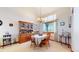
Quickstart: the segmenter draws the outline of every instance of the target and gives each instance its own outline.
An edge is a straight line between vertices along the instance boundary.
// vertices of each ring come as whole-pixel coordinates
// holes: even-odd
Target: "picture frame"
[[[11,23],[8,25],[11,27],[13,27],[13,24]]]
[[[60,22],[60,26],[64,26],[65,24],[65,22]]]
[[[0,20],[0,27],[3,23],[2,20]]]

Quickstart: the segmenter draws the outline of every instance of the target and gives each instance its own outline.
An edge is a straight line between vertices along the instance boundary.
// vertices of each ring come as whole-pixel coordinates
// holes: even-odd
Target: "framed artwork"
[[[60,26],[64,26],[65,24],[65,22],[60,22]]]
[[[11,27],[13,27],[13,24],[11,23],[8,25]]]
[[[0,27],[3,23],[0,19]]]

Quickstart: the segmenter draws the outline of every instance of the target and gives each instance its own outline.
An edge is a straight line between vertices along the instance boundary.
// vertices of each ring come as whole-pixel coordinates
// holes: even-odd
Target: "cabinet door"
[[[26,35],[22,35],[24,34],[20,35],[19,39],[19,43],[23,43],[27,41],[26,39],[27,39]]]
[[[29,35],[28,36],[27,34],[26,39],[28,42],[31,38],[31,36]]]

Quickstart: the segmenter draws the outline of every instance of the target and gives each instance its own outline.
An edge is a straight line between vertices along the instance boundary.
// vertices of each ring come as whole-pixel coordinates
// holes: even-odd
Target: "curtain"
[[[56,24],[52,23],[44,23],[43,26],[43,31],[46,32],[54,32],[55,26],[54,25]]]

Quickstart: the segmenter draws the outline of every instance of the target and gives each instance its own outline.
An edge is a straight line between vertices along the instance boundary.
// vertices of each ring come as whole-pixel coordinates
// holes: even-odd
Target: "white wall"
[[[0,41],[1,43],[0,44],[2,45],[2,36],[6,33],[8,32],[9,33],[12,35],[12,40],[17,38],[18,36],[18,22],[14,19],[10,19],[6,17],[2,16],[3,18],[0,19],[4,22],[3,23],[1,27],[0,25]],[[12,23],[13,25],[13,27],[10,27],[9,24]]]
[[[58,20],[58,27],[57,25],[58,29],[58,42],[59,40],[59,35],[62,35],[62,32],[65,32],[65,35],[67,35],[66,31],[67,32],[71,33],[71,28],[69,28],[69,19],[71,18],[67,17],[65,17]],[[64,22],[66,24],[64,26],[60,26],[60,22]],[[64,40],[63,41],[64,43]]]
[[[58,26],[56,27],[58,29],[56,31],[57,33],[56,35],[58,35],[58,38],[56,38],[56,40],[58,39],[59,42],[59,35],[61,35],[62,34],[62,29],[64,32],[71,32],[71,28],[69,28],[69,23],[70,23],[70,16],[71,16],[71,8],[66,8],[62,10],[60,12],[58,12],[56,16],[57,16],[57,18],[58,20],[57,20],[57,25],[56,26]],[[65,25],[64,26],[60,26],[60,22],[65,22]],[[57,37],[57,36],[56,36]],[[63,42],[64,42],[64,41]]]
[[[18,21],[20,20],[24,21],[28,21],[32,22],[30,21],[34,19],[33,17],[33,19],[28,17],[22,16],[21,17],[21,13],[20,15],[17,10],[17,12],[13,9],[17,9],[15,8],[11,9],[13,8],[0,8],[0,20],[4,21],[3,22],[3,24],[4,25],[0,26],[0,45],[2,45],[2,41],[3,37],[2,38],[3,34],[4,34],[8,32],[12,35],[12,42],[14,39],[18,39],[19,30]],[[13,27],[9,27],[9,23],[12,23],[13,25]],[[34,16],[35,15],[30,15],[26,14],[31,17],[31,16],[34,17]],[[29,14],[30,14],[30,13],[29,12]]]
[[[2,45],[2,43],[3,35],[8,32],[9,33],[12,35],[12,43],[13,41],[13,40],[17,38],[18,34],[18,24],[16,18],[15,20],[15,16],[18,15],[12,11],[9,10],[11,9],[5,8],[0,8],[0,21],[1,19],[3,23],[1,27],[0,25],[0,45]],[[9,27],[10,22],[11,23],[13,24],[13,27]]]
[[[58,34],[61,34],[63,29],[65,31],[67,32],[70,32],[69,23],[69,19],[71,18],[67,17],[65,17],[58,20]],[[60,26],[60,22],[64,22],[66,24],[64,26]]]
[[[79,52],[79,8],[77,7],[75,8],[74,9],[74,13],[72,23],[72,50],[78,52]]]

